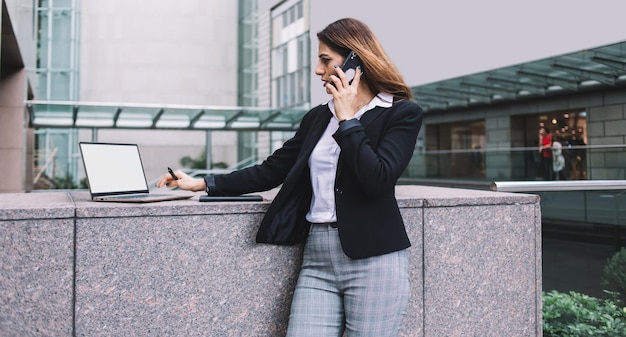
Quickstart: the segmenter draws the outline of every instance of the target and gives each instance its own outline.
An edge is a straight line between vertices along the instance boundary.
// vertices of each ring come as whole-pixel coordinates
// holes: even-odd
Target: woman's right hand
[[[330,80],[334,85],[326,85],[326,91],[333,96],[334,105],[336,116],[340,120],[352,119],[361,106],[358,106],[357,98],[358,88],[362,73],[360,66],[355,70],[355,75],[351,84],[342,69],[337,66],[335,66],[336,73],[338,74],[329,76]]]
[[[174,179],[170,173],[166,173],[157,183],[156,185],[159,189],[165,186],[172,188],[177,187],[184,190],[195,191],[202,191],[206,190],[205,182],[203,178],[194,178],[184,173],[183,171],[178,170],[174,172],[174,173],[178,179]]]

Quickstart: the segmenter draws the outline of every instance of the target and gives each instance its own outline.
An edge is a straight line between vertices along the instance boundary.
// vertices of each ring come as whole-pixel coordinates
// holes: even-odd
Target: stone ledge
[[[255,243],[255,234],[269,201],[240,203],[233,202],[199,203],[196,195],[193,199],[143,204],[128,204],[91,202],[86,191],[0,194],[0,268],[0,322],[14,335],[27,335],[38,330],[50,335],[141,335],[149,331],[151,335],[284,336],[291,298],[301,262],[302,245],[283,247]],[[401,336],[541,336],[541,231],[539,198],[535,195],[405,185],[397,187],[396,194],[412,245],[409,254],[412,293]],[[275,190],[261,194],[269,200],[275,196]]]

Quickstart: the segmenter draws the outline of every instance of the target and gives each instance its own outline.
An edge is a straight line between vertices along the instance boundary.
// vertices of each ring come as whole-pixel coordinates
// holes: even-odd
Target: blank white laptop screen
[[[81,142],[79,144],[90,190],[92,200],[97,201],[128,202],[151,202],[192,198],[193,194],[187,193],[150,193],[141,160],[138,146],[133,144]]]
[[[149,202],[192,198],[195,194],[187,193],[150,193],[141,160],[139,149],[136,144],[80,142],[79,145],[85,170],[89,184],[92,200],[97,201],[128,202]],[[199,201],[264,201],[260,195],[244,195],[242,196],[203,196]]]
[[[90,187],[90,190],[93,196],[110,194],[127,193],[137,193],[148,192],[148,188],[137,144],[117,144],[95,143],[81,143],[80,146],[84,164]]]

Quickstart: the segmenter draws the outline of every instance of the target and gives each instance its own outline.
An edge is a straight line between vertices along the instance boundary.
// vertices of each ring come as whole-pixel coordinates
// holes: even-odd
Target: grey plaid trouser
[[[303,265],[298,280],[292,303],[287,337],[339,337],[346,331],[348,337],[394,337],[398,336],[409,299],[408,252],[404,250],[370,258],[354,260],[347,257],[342,250],[337,229],[327,224],[312,224],[311,229],[304,251]]]

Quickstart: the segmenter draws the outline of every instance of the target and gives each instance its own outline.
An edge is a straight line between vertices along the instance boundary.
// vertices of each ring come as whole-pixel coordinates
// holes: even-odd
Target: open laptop
[[[79,142],[82,159],[88,182],[92,200],[96,201],[129,202],[141,203],[192,198],[193,194],[155,193],[150,193],[137,144],[100,143],[92,142]]]

